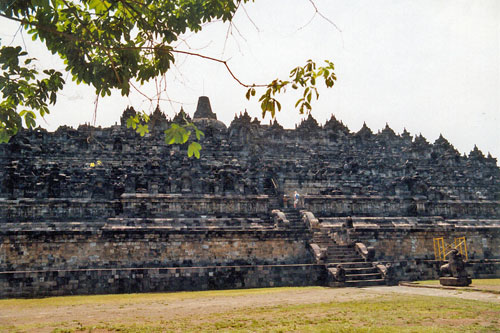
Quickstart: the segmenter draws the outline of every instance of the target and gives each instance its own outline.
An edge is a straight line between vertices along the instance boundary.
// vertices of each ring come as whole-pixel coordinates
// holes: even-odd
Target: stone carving
[[[375,262],[374,265],[378,270],[386,281],[387,284],[391,285],[395,283],[395,281],[394,266],[390,263],[385,264],[385,265],[381,263]]]
[[[420,134],[412,140],[407,131],[398,136],[388,125],[376,135],[365,125],[356,133],[351,133],[344,124],[333,117],[322,127],[310,114],[295,130],[285,129],[275,121],[268,125],[262,125],[245,112],[236,117],[228,128],[218,120],[207,97],[201,97],[192,120],[206,133],[201,143],[203,147],[201,159],[187,159],[184,146],[165,145],[160,131],[143,138],[125,126],[127,119],[137,113],[133,108],[126,108],[120,120],[120,124],[109,128],[95,128],[84,124],[75,129],[62,126],[53,134],[39,128],[31,131],[22,130],[8,143],[0,146],[0,197],[9,200],[26,198],[97,199],[108,201],[111,207],[125,193],[176,194],[266,195],[277,198],[273,207],[278,209],[283,203],[282,197],[299,190],[304,196],[304,207],[313,210],[308,195],[338,196],[341,203],[334,208],[339,216],[375,214],[365,209],[376,209],[355,203],[358,198],[383,198],[380,210],[392,216],[436,216],[484,217],[499,216],[500,210],[494,203],[500,199],[500,172],[495,158],[484,155],[476,146],[468,157],[458,155],[452,145],[442,136],[432,145]],[[151,115],[154,131],[164,128],[173,122],[182,122],[191,118],[183,109],[170,121],[158,108]],[[22,221],[24,216],[14,203],[9,203],[9,219]],[[70,212],[78,211],[70,209],[61,213],[60,219],[72,219]],[[93,212],[84,215],[92,219],[104,218]],[[455,210],[450,209],[444,201],[454,201]],[[0,210],[0,218],[6,217],[6,210]],[[91,167],[99,159],[103,165]],[[321,218],[321,211],[314,210],[317,216]],[[346,228],[353,227],[347,219]]]
[[[364,260],[368,262],[373,260],[373,259],[375,255],[375,251],[373,247],[367,247],[362,243],[359,242],[355,243],[355,248],[358,253],[362,256]]]
[[[449,260],[448,264],[442,265],[440,268],[440,273],[442,277],[440,279],[440,284],[448,286],[467,286],[471,283],[471,279],[468,276],[462,256],[457,249],[452,249],[448,255]]]
[[[321,248],[316,244],[312,243],[311,245],[310,243],[311,252],[312,250],[315,259],[317,263],[318,263],[325,259],[327,254],[326,252],[327,252],[325,248]]]
[[[304,211],[302,217],[304,224],[310,229],[318,229],[320,228],[320,224],[318,220],[314,215],[313,213],[308,211]]]
[[[279,210],[272,210],[272,214],[274,222],[274,225],[277,227],[282,227],[290,224],[284,213]]]
[[[346,281],[346,272],[344,268],[341,264],[339,264],[333,267],[328,267],[328,271],[330,276],[334,279],[334,281],[342,283]]]

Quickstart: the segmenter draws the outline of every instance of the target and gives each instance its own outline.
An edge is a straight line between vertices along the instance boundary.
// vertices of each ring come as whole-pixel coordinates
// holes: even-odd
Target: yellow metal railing
[[[466,260],[468,260],[467,248],[466,239],[465,237],[456,237],[452,243],[446,243],[443,237],[439,238],[434,238],[433,241],[435,258],[436,260],[445,261],[451,250],[456,249],[462,256]]]

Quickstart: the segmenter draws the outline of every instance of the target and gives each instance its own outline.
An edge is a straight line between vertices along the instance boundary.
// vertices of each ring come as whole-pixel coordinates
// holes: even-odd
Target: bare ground
[[[481,292],[404,287],[402,286],[384,287],[354,288],[324,288],[320,287],[302,288],[282,288],[270,289],[266,291],[258,290],[254,293],[238,293],[237,291],[220,294],[216,294],[212,292],[198,293],[194,298],[192,293],[183,293],[131,295],[109,296],[96,296],[98,300],[90,302],[72,302],[69,297],[67,303],[57,300],[53,302],[48,299],[37,300],[41,305],[32,300],[0,301],[0,327],[20,327],[35,332],[49,332],[59,324],[71,322],[87,326],[107,322],[114,322],[122,324],[140,322],[149,322],[191,317],[195,318],[217,313],[245,308],[251,308],[281,305],[290,305],[367,300],[392,295],[418,295],[460,298],[500,304],[500,295]]]

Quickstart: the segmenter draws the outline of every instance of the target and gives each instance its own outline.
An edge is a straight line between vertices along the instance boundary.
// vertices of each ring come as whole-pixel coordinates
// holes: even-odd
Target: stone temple
[[[439,267],[448,259],[440,253],[460,246],[470,278],[500,277],[500,171],[496,159],[474,148],[468,156],[462,155],[441,135],[433,144],[420,135],[413,138],[405,131],[398,135],[388,126],[375,134],[365,125],[355,134],[333,116],[322,126],[311,115],[294,129],[285,129],[276,122],[264,126],[244,113],[236,116],[229,127],[217,120],[207,97],[201,97],[192,120],[205,132],[200,159],[187,158],[186,146],[165,145],[163,132],[170,124],[189,117],[183,110],[170,121],[158,109],[151,116],[151,132],[143,138],[126,126],[126,120],[136,112],[131,108],[124,111],[120,124],[105,129],[82,125],[77,128],[61,127],[52,134],[42,129],[20,131],[9,143],[0,146],[0,297],[24,297],[54,295],[317,285],[332,286],[359,286],[395,283],[402,280],[433,279],[439,277]],[[294,190],[300,194],[298,208],[293,207]]]

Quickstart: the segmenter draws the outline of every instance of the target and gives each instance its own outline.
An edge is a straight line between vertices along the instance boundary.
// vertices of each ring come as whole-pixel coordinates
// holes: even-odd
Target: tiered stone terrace
[[[321,126],[310,116],[293,130],[284,129],[276,122],[265,126],[245,113],[236,116],[228,128],[215,117],[207,98],[201,98],[193,120],[205,133],[200,159],[187,158],[185,146],[166,145],[162,133],[170,124],[189,117],[182,111],[170,121],[157,109],[151,117],[151,133],[142,137],[126,127],[126,120],[136,112],[132,108],[125,110],[119,125],[103,129],[84,125],[76,129],[62,127],[52,134],[42,129],[23,130],[0,149],[0,296],[18,296],[141,291],[327,284],[332,279],[323,257],[328,250],[361,242],[376,251],[372,258],[359,257],[374,267],[391,263],[392,280],[436,277],[432,237],[443,237],[449,241],[462,235],[468,238],[471,275],[476,276],[500,276],[500,172],[496,159],[475,148],[468,156],[462,155],[441,135],[432,145],[421,135],[413,138],[405,131],[398,135],[388,126],[376,135],[365,125],[355,134],[334,117]],[[301,194],[300,211],[291,209],[291,196],[296,189]],[[322,233],[332,244],[316,244],[315,236]]]

